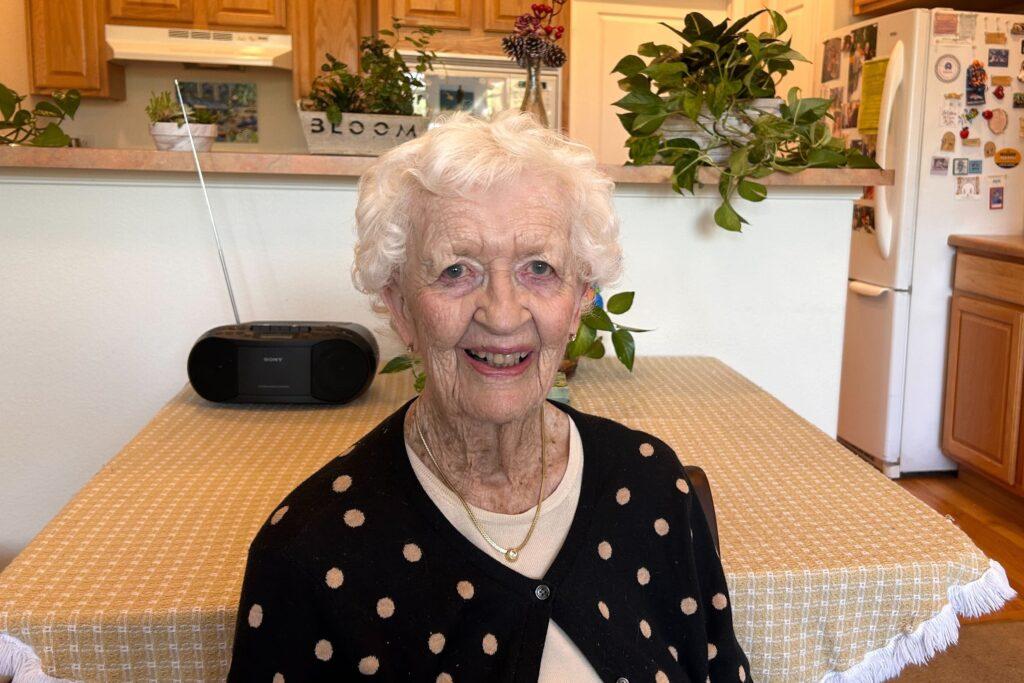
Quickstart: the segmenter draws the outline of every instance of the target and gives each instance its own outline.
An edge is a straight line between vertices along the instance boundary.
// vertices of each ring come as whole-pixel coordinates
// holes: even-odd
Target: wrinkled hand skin
[[[573,221],[557,184],[525,171],[513,185],[452,198],[426,195],[418,203],[406,243],[406,260],[383,294],[401,340],[422,357],[428,382],[406,417],[405,438],[427,467],[438,474],[416,432],[417,423],[446,476],[471,505],[511,515],[536,506],[540,485],[540,418],[545,420],[547,466],[543,496],[549,495],[562,479],[568,460],[569,418],[545,402],[570,334],[574,333],[591,296],[569,242]],[[515,376],[488,376],[475,369],[465,351],[485,347],[530,349],[526,370]]]

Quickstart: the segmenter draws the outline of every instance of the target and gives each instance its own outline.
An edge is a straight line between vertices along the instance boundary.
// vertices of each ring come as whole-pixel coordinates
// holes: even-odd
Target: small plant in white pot
[[[150,133],[158,150],[169,151],[190,151],[189,130],[191,128],[192,137],[197,151],[209,151],[218,134],[217,112],[201,107],[191,107],[186,105],[185,113],[169,91],[165,91],[159,94],[152,93],[146,111],[150,121]],[[185,128],[185,114],[188,118],[189,128]]]
[[[375,156],[426,131],[430,121],[429,117],[413,115],[414,87],[426,71],[431,70],[435,52],[425,49],[431,36],[440,30],[429,26],[416,27],[399,40],[396,34],[402,25],[393,17],[393,30],[379,30],[378,34],[391,37],[392,43],[380,38],[362,37],[360,44],[360,60],[358,72],[352,73],[347,65],[328,53],[320,74],[314,79],[309,96],[298,102],[299,114],[309,151],[313,154],[329,154]],[[404,41],[415,47],[419,57],[412,71],[397,50],[398,45]]]

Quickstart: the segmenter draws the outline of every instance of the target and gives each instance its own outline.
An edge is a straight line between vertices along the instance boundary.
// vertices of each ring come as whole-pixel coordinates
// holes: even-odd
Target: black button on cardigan
[[[408,460],[402,426],[410,400],[361,439],[347,454],[335,458],[292,491],[272,513],[251,544],[241,594],[228,681],[304,682],[321,681],[536,682],[549,620],[554,620],[574,642],[603,681],[660,682],[751,681],[748,660],[735,638],[727,583],[703,512],[677,454],[656,437],[554,402],[574,420],[583,444],[583,475],[578,507],[563,545],[541,582],[518,573],[484,553],[449,523],[420,485]]]

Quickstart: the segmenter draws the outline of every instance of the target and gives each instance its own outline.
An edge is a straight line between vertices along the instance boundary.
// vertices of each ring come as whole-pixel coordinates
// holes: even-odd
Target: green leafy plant
[[[635,342],[631,333],[650,331],[618,324],[611,319],[610,314],[618,315],[626,313],[632,306],[635,292],[622,292],[612,295],[605,304],[599,290],[595,290],[595,299],[592,307],[583,315],[574,340],[567,344],[564,356],[565,360],[574,361],[582,357],[598,359],[606,354],[603,339],[598,333],[602,331],[610,332],[612,344],[617,358],[628,370],[632,371],[635,357]]]
[[[51,96],[51,100],[41,100],[31,109],[23,108],[22,103],[26,97],[18,94],[0,82],[0,143],[9,145],[14,144],[47,147],[64,147],[70,145],[70,137],[59,127],[65,118],[73,119],[80,103],[81,98],[79,90],[54,91]]]
[[[186,114],[189,122],[199,124],[208,124],[217,123],[219,119],[219,113],[206,107],[193,107],[187,104],[183,113],[180,104],[170,91],[164,91],[158,94],[151,92],[151,97],[147,105],[146,111],[151,123],[166,122],[175,122],[180,128],[184,123]]]
[[[628,134],[629,165],[661,164],[672,165],[672,188],[682,195],[684,189],[692,193],[702,166],[718,170],[718,188],[722,202],[713,215],[718,226],[738,232],[747,221],[733,208],[734,195],[755,203],[767,197],[767,187],[756,181],[774,172],[796,173],[808,168],[879,168],[874,161],[830,134],[830,99],[799,97],[799,88],[791,88],[778,113],[754,104],[754,99],[775,97],[777,82],[794,68],[794,61],[808,61],[779,37],[789,28],[781,13],[764,9],[730,23],[728,19],[716,25],[699,12],[686,15],[682,31],[660,22],[683,41],[680,47],[650,42],[638,46],[638,54],[624,56],[612,71],[622,75],[618,86],[628,94],[613,104],[626,112],[616,114]],[[667,137],[663,125],[669,117],[680,117],[693,123],[701,134],[690,137]],[[768,13],[771,28],[756,35],[745,29],[756,17]],[[728,161],[715,161],[711,152]]]
[[[412,370],[414,381],[414,387],[417,393],[422,392],[425,385],[426,375],[422,365],[422,360],[418,357],[411,353],[397,356],[393,358],[380,370],[379,374],[387,374],[401,372],[408,370]]]
[[[351,73],[347,65],[328,53],[320,74],[314,79],[309,96],[300,101],[300,107],[307,111],[324,111],[332,124],[341,123],[343,112],[406,115],[413,114],[413,87],[420,83],[420,76],[432,68],[436,53],[427,49],[430,37],[441,30],[428,26],[416,27],[400,38],[396,34],[402,27],[398,19],[393,17],[392,30],[382,29],[377,34],[391,37],[392,43],[380,38],[363,37],[360,42],[359,73]],[[412,71],[398,52],[398,47],[403,41],[415,47],[418,55],[415,67]]]

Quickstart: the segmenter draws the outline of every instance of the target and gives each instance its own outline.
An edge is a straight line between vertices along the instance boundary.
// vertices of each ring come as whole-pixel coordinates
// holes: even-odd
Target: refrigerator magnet
[[[1019,117],[1019,128],[1018,135],[1019,133],[1019,138],[1024,139],[1024,117]]]
[[[989,188],[989,210],[1002,210],[1004,207],[1004,187],[1000,186],[994,186]]]
[[[1005,131],[1008,125],[1008,114],[1002,108],[997,108],[990,110],[985,110],[990,114],[986,117],[988,126],[991,132],[996,135],[1001,134]]]
[[[1002,168],[1014,168],[1021,162],[1021,153],[1015,148],[1006,147],[998,150],[994,156],[994,160],[997,165]]]
[[[986,158],[990,158],[994,156],[996,152],[996,146],[994,142],[989,141],[984,144],[984,155]]]
[[[933,156],[931,159],[931,175],[944,176],[948,175],[949,169],[949,157]]]
[[[959,59],[955,56],[951,54],[946,54],[937,59],[934,70],[936,75],[940,81],[948,83],[955,81],[959,77],[961,70],[961,65]]]
[[[985,93],[987,78],[987,74],[985,68],[979,60],[974,60],[966,71],[966,99],[965,101],[967,105],[977,105],[985,103]]]
[[[940,151],[949,152],[955,150],[955,136],[951,131],[946,131],[942,136],[940,146]],[[1024,118],[1022,118],[1021,128],[1024,132]]]
[[[1013,95],[1013,108],[1024,108],[1024,93],[1019,93],[1015,92]]]
[[[1007,40],[1007,35],[1002,32],[985,32],[985,40],[986,44],[1006,44]]]
[[[953,12],[936,12],[933,16],[933,36],[957,36],[959,32],[959,27],[958,14]]]
[[[1005,75],[994,75],[990,77],[990,82],[992,86],[998,86],[1007,87],[1012,85],[1012,77]]]
[[[968,175],[980,175],[983,171],[983,161],[980,159],[971,159],[969,162],[969,166]]]
[[[952,161],[952,172],[954,176],[961,176],[968,175],[969,171],[969,158],[954,158]]]
[[[1007,67],[1009,63],[1009,50],[1001,48],[990,48],[988,51],[988,67]]]
[[[1017,22],[1011,25],[1010,33],[1013,35],[1024,35],[1024,23]]]
[[[973,138],[970,137],[963,139],[962,144],[963,147],[980,147],[980,138],[975,137]]]
[[[955,195],[957,199],[977,199],[980,194],[980,176],[961,176],[955,178]]]

